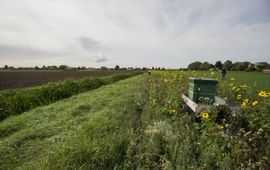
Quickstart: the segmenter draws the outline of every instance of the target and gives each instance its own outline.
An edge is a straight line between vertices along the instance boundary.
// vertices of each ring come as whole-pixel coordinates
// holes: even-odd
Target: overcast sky
[[[234,61],[265,61],[270,62],[270,0],[0,0],[0,61],[1,67],[6,64],[16,66],[34,66],[66,64],[72,66],[82,66],[93,67],[106,66],[111,67],[117,64],[121,66],[141,66],[169,67],[173,68],[184,67],[195,60],[214,62],[218,60],[224,61],[228,59]]]

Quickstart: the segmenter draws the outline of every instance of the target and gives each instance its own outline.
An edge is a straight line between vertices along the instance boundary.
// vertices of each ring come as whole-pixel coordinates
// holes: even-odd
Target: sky
[[[124,67],[160,67],[173,68],[186,67],[189,63],[197,61],[214,63],[219,60],[223,62],[227,60],[238,61],[263,61],[270,62],[270,0],[140,0],[13,0],[0,0],[0,65],[25,66],[60,65],[95,67],[105,66],[110,67],[117,65]]]

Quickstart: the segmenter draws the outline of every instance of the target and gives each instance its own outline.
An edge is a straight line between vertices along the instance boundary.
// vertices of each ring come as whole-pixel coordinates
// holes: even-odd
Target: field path
[[[141,111],[142,104],[146,94],[144,84],[144,76],[142,75],[121,81],[111,85],[105,86],[93,91],[80,94],[44,107],[39,107],[21,115],[9,118],[0,123],[0,169],[72,169],[76,168],[89,169],[98,167],[102,169],[107,168],[111,169],[116,165],[122,163],[127,141],[127,131],[135,127]]]

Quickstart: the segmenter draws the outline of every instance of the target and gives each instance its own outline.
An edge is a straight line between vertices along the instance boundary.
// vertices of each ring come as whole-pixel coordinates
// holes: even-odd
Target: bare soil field
[[[80,78],[92,76],[93,77],[109,76],[114,74],[125,73],[129,72],[131,71],[118,70],[120,71],[109,70],[105,71],[99,70],[91,70],[87,71],[0,71],[0,90],[12,89],[19,88],[32,87],[40,85],[48,82],[52,82],[59,81],[69,78]]]

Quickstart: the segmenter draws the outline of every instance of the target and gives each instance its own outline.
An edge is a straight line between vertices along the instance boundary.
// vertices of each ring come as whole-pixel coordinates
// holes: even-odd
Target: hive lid
[[[195,83],[200,82],[207,83],[216,84],[219,82],[217,80],[210,78],[195,78],[191,77],[190,79],[189,77],[189,82]]]

